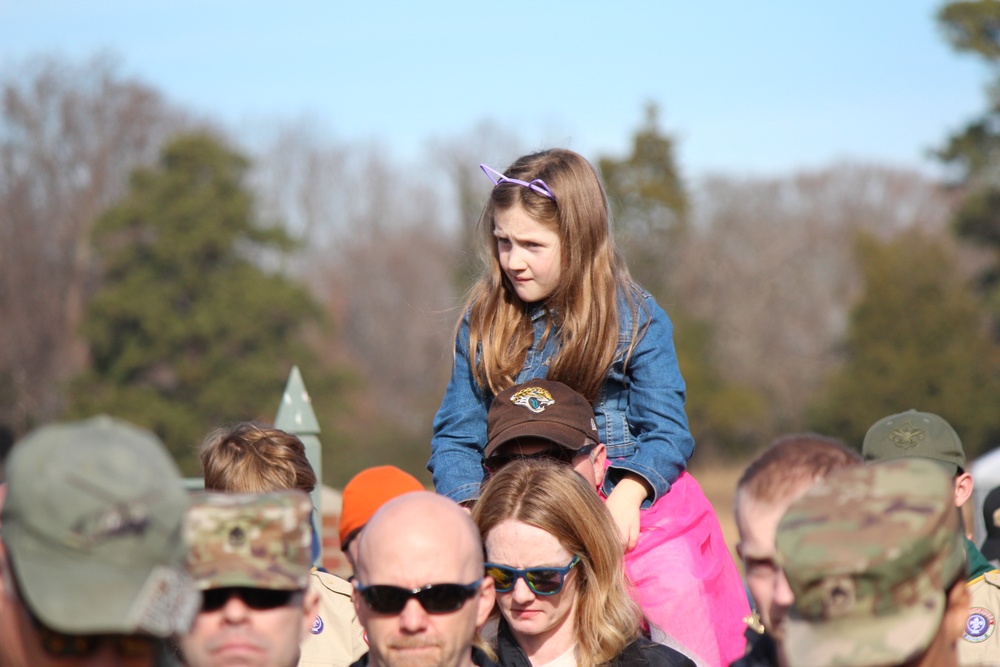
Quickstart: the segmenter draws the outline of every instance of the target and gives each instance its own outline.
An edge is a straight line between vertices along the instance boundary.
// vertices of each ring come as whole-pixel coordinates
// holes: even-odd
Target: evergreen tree
[[[291,364],[316,372],[317,364],[303,342],[303,328],[320,324],[320,310],[302,287],[267,267],[276,267],[283,253],[294,246],[284,229],[256,220],[253,200],[244,183],[248,161],[209,135],[181,136],[164,147],[157,166],[134,171],[128,196],[99,220],[94,231],[94,245],[101,269],[101,282],[85,316],[84,333],[90,348],[91,368],[74,382],[71,393],[73,414],[86,415],[104,411],[151,428],[164,440],[184,469],[193,473],[196,447],[209,431],[228,422],[244,419],[272,419]],[[312,392],[329,389],[325,378],[308,380]]]
[[[656,105],[649,104],[645,120],[633,137],[631,154],[623,158],[601,157],[598,163],[611,205],[615,234],[632,276],[665,307],[674,325],[678,361],[687,386],[687,412],[691,430],[701,451],[710,456],[744,450],[760,437],[765,417],[763,402],[751,389],[728,382],[713,362],[712,328],[688,314],[670,294],[671,277],[687,230],[688,196],[675,161],[673,139],[660,130]]]
[[[688,207],[687,194],[674,159],[674,140],[659,129],[657,107],[651,104],[647,106],[645,122],[634,135],[631,155],[622,159],[603,157],[598,160],[598,165],[607,189],[617,241],[636,280],[657,297],[665,298],[680,236],[685,232]]]
[[[982,114],[950,137],[936,155],[955,169],[958,188],[966,195],[954,221],[956,232],[962,237],[989,248],[1000,251],[1000,3],[995,0],[949,2],[938,12],[938,20],[946,38],[956,51],[974,54],[982,58],[994,73],[994,78],[987,90],[987,108]],[[983,285],[994,292],[1000,282],[1000,268],[995,264],[983,274]],[[1000,296],[993,294],[995,318],[1000,319]]]
[[[956,427],[970,458],[992,447],[1000,430],[1000,414],[994,409],[1000,397],[1000,384],[997,379],[998,352],[982,323],[983,308],[972,291],[958,276],[955,259],[937,239],[910,232],[883,243],[868,234],[859,237],[858,250],[866,291],[852,313],[844,349],[845,363],[829,382],[826,394],[810,413],[810,426],[820,432],[835,434],[860,445],[869,426],[886,415],[914,409],[938,413]]]
[[[696,320],[677,308],[672,308],[671,317],[674,324],[679,366],[685,380],[687,395],[686,410],[691,431],[697,443],[696,450],[713,458],[747,454],[767,440],[765,433],[768,415],[765,402],[760,394],[751,388],[726,379],[713,358],[712,329],[704,322]]]

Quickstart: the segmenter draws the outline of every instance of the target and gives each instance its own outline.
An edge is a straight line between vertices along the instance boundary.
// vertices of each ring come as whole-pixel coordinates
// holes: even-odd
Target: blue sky
[[[952,52],[940,36],[933,17],[941,0],[851,0],[804,2],[769,0],[668,1],[402,2],[175,0],[170,2],[106,0],[0,0],[0,65],[11,66],[32,55],[51,54],[82,60],[102,49],[119,56],[123,71],[155,86],[175,102],[238,127],[249,122],[307,117],[340,141],[377,141],[399,159],[419,159],[429,139],[457,136],[486,119],[517,133],[530,148],[561,144],[588,155],[623,154],[649,100],[659,104],[661,126],[678,140],[678,162],[689,177],[713,173],[769,175],[851,159],[936,171],[926,152],[985,106],[986,67],[973,58]]]

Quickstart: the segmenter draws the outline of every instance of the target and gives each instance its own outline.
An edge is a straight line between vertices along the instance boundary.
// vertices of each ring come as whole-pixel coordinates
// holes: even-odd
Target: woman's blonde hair
[[[480,255],[485,270],[470,292],[466,304],[470,324],[469,354],[477,384],[494,395],[515,383],[534,335],[527,304],[520,300],[500,266],[493,221],[496,213],[519,205],[535,221],[558,234],[561,247],[561,273],[558,287],[543,303],[549,315],[545,338],[556,326],[561,345],[548,370],[547,378],[565,383],[594,402],[618,349],[620,317],[618,299],[623,288],[632,297],[639,293],[611,236],[608,202],[598,173],[584,157],[566,149],[551,149],[518,158],[503,174],[528,182],[541,178],[554,196],[554,200],[518,184],[503,181],[494,188],[479,220]],[[637,338],[637,318],[633,312],[632,348]],[[629,308],[636,309],[637,298],[628,298]]]
[[[484,541],[492,529],[504,521],[512,519],[543,530],[555,537],[566,550],[580,557],[580,561],[573,571],[577,579],[578,599],[575,632],[577,643],[577,664],[581,667],[592,667],[606,663],[618,656],[629,644],[640,636],[644,615],[629,595],[629,583],[624,571],[622,543],[612,517],[594,489],[570,466],[551,461],[534,459],[511,462],[502,468],[485,483],[472,512]]]
[[[309,494],[316,488],[317,478],[307,458],[304,445],[296,436],[279,429],[252,422],[242,422],[232,426],[221,428],[209,434],[201,446],[199,454],[204,473],[204,481],[206,490],[243,493],[265,493],[296,488]]]

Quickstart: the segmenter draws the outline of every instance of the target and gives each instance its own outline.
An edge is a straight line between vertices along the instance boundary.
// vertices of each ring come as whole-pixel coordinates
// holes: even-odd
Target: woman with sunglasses
[[[618,667],[655,667],[694,666],[694,662],[674,649],[650,641],[642,635],[643,615],[628,593],[620,538],[610,513],[583,478],[571,468],[541,459],[510,462],[486,482],[472,513],[483,538],[487,557],[486,574],[494,579],[500,616],[495,648],[500,667],[595,667],[603,664]]]

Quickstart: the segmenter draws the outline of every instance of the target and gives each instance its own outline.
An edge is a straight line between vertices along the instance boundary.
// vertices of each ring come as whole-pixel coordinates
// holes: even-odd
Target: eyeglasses
[[[247,587],[223,587],[204,590],[203,594],[202,611],[211,612],[216,611],[224,607],[233,596],[237,597],[249,608],[255,610],[268,610],[289,605],[299,590],[278,590]]]
[[[449,583],[434,584],[414,589],[408,589],[391,585],[375,585],[365,586],[358,584],[355,588],[375,614],[399,614],[411,598],[416,598],[425,611],[432,614],[440,614],[453,612],[461,608],[467,600],[477,593],[482,579],[465,585]]]
[[[41,646],[48,655],[55,658],[83,658],[93,654],[109,642],[120,657],[140,661],[152,661],[162,649],[165,641],[156,637],[144,635],[106,634],[66,634],[48,627],[37,618],[33,613],[29,613],[37,630]]]
[[[536,460],[540,459],[553,460],[561,463],[570,464],[579,456],[589,455],[596,448],[596,444],[590,444],[575,450],[556,445],[551,448],[530,454],[515,454],[491,456],[482,461],[488,475],[493,475],[510,462],[520,460]]]
[[[557,199],[547,184],[542,179],[535,179],[529,182],[508,177],[484,164],[480,162],[480,167],[484,172],[496,186],[504,182],[514,183],[530,189],[531,190],[554,201]]]
[[[516,584],[518,578],[523,578],[531,591],[537,595],[544,596],[550,596],[558,594],[563,588],[565,578],[572,568],[581,560],[577,554],[568,565],[562,568],[546,567],[539,567],[523,569],[518,569],[503,565],[488,563],[484,564],[486,575],[492,577],[495,582],[495,589],[497,593],[507,593],[512,591]]]

